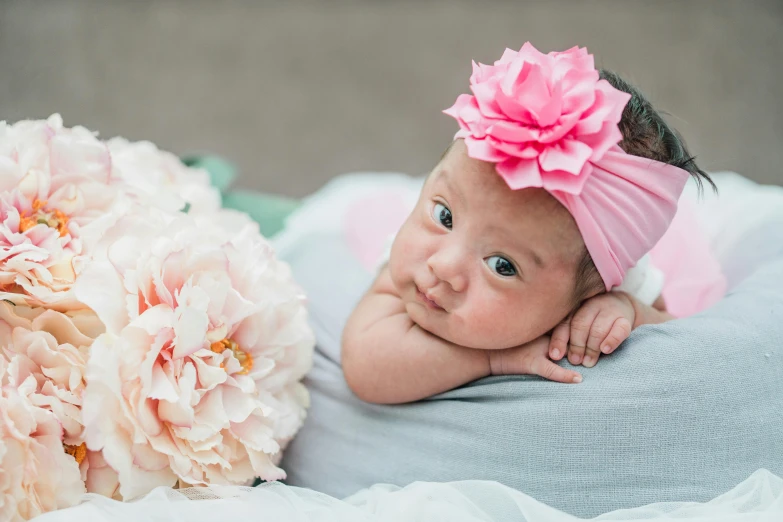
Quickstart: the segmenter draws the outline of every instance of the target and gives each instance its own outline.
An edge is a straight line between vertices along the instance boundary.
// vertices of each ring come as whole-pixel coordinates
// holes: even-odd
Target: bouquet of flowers
[[[44,512],[73,505],[88,491],[127,501],[161,485],[174,487],[213,484],[245,484],[257,477],[270,481],[285,477],[278,465],[284,448],[302,424],[308,404],[308,394],[300,381],[310,366],[314,339],[308,326],[303,298],[289,271],[246,215],[221,208],[220,195],[204,171],[187,168],[174,156],[147,142],[132,143],[118,137],[105,142],[83,127],[66,128],[57,114],[46,120],[0,125],[0,520],[26,520]]]

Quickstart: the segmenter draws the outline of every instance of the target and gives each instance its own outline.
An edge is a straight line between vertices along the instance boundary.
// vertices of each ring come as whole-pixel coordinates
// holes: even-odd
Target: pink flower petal
[[[161,433],[163,429],[163,425],[157,413],[156,401],[149,399],[144,399],[137,404],[136,409],[136,418],[142,430],[149,436],[155,436]]]
[[[596,93],[596,84],[599,78],[598,72],[594,70],[590,71],[581,71],[570,69],[566,71],[563,78],[562,87],[565,94],[564,98],[563,109],[563,114],[575,114],[580,115],[594,104]]]
[[[509,48],[506,48],[503,54],[500,59],[495,62],[495,65],[509,64],[517,58],[519,54],[519,51],[515,51]]]
[[[618,123],[629,96],[600,79],[592,56],[583,48],[575,47],[563,52],[542,54],[528,42],[517,52],[507,49],[493,67],[474,63],[470,83],[474,96],[461,95],[454,106],[445,112],[456,119],[460,127],[457,137],[465,139],[470,157],[496,163],[496,170],[514,190],[534,186],[579,193],[586,180],[581,178],[592,174],[592,168],[587,166],[587,162],[596,160],[619,141]]]
[[[97,313],[109,332],[119,332],[128,322],[128,315],[125,307],[124,296],[125,292],[121,280],[109,264],[94,263],[88,266],[80,275],[74,287],[74,292],[78,300],[86,305]]]
[[[466,94],[461,94],[450,108],[444,110],[443,113],[458,119],[462,109],[466,106],[471,104],[474,97]]]
[[[538,141],[541,133],[540,129],[535,127],[527,126],[515,121],[501,121],[493,122],[488,129],[488,134],[495,140],[517,144]]]
[[[541,173],[537,159],[525,159],[511,158],[495,165],[498,173],[506,182],[512,190],[531,187],[542,187],[542,178]]]
[[[199,424],[208,426],[214,430],[219,431],[229,426],[229,420],[223,405],[223,387],[220,387],[206,393],[199,402],[196,408],[196,414]]]
[[[476,102],[481,113],[484,117],[492,119],[501,119],[505,117],[496,100],[495,94],[497,90],[496,82],[486,82],[471,85],[471,89],[474,94]]]
[[[540,107],[537,113],[537,117],[538,123],[541,127],[546,128],[556,124],[560,118],[563,110],[563,96],[561,84],[557,83],[552,87],[550,96],[547,102]]]
[[[88,493],[96,493],[109,498],[113,497],[119,486],[119,481],[117,472],[107,465],[99,452],[87,451],[88,466],[85,484]]]
[[[171,402],[175,402],[177,399],[177,394],[174,385],[169,381],[168,377],[162,368],[160,364],[155,364],[152,369],[152,380],[148,396],[153,399],[163,400]]]
[[[519,73],[519,84],[514,83],[497,91],[497,103],[507,118],[531,125],[538,125],[537,113],[546,102],[549,97],[549,89],[540,67],[524,63]]]
[[[147,444],[134,444],[131,448],[131,454],[134,465],[146,471],[157,471],[167,469],[169,466],[169,460],[166,456],[155,451]]]
[[[209,323],[209,318],[204,310],[187,307],[180,307],[177,312],[177,323],[175,327],[176,336],[173,356],[176,360],[182,358],[204,348],[206,341],[206,333]]]
[[[557,124],[542,130],[539,135],[539,143],[546,146],[557,143],[572,131],[575,126],[579,121],[580,117],[578,114],[566,114],[561,116]]]
[[[495,162],[502,161],[506,156],[499,151],[498,151],[488,139],[480,140],[469,138],[464,141],[469,152],[470,157],[489,162]]]
[[[248,452],[253,469],[257,476],[266,481],[271,481],[282,480],[286,478],[286,472],[276,466],[275,466],[268,454],[259,452],[250,449]]]
[[[236,388],[228,386],[223,390],[223,405],[229,420],[233,423],[241,422],[247,419],[249,415],[259,407],[255,400],[249,395],[240,391]]]
[[[522,159],[528,159],[537,158],[540,152],[540,147],[537,142],[517,143],[511,143],[493,139],[491,136],[487,138],[497,150],[507,155],[504,159],[504,161],[510,157],[514,157]]]
[[[518,58],[526,62],[537,64],[548,64],[551,62],[552,56],[542,53],[529,42],[525,42],[518,53]]]
[[[227,377],[226,371],[218,366],[213,366],[207,363],[203,357],[193,357],[192,360],[195,366],[196,366],[198,378],[201,388],[205,390],[212,390],[217,386],[224,383]],[[222,359],[214,353],[214,357],[218,360]],[[197,351],[194,355],[198,355]]]
[[[588,160],[592,153],[592,149],[587,145],[579,141],[572,139],[564,139],[557,144],[544,150],[539,157],[539,163],[542,169],[547,172],[560,171],[568,172],[575,176],[581,172],[584,165]]]
[[[604,156],[604,154],[622,140],[622,134],[616,125],[610,122],[605,122],[600,131],[594,134],[582,136],[581,141],[592,148],[591,161],[597,161]]]
[[[255,415],[251,415],[244,421],[240,423],[232,423],[230,430],[236,437],[251,449],[270,454],[275,454],[280,450],[280,446],[274,439],[274,430],[271,424],[263,419]]]

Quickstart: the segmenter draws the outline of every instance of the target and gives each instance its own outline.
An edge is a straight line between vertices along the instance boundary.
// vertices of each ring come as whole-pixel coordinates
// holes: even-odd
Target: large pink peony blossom
[[[276,465],[285,446],[302,424],[309,396],[299,381],[309,368],[314,340],[308,325],[301,295],[286,266],[275,259],[273,250],[251,224],[235,231],[194,216],[171,217],[153,210],[149,215],[135,214],[122,219],[109,231],[96,249],[95,260],[87,266],[74,288],[78,298],[98,313],[108,330],[91,347],[83,412],[88,448],[98,451],[119,475],[121,497],[131,499],[159,485],[222,483],[244,483],[256,476],[269,480],[285,477]]]
[[[597,161],[623,138],[617,126],[630,95],[615,89],[606,80],[600,80],[592,56],[583,48],[576,47],[564,52],[541,53],[528,42],[517,52],[508,49],[494,65],[474,64],[470,84],[473,95],[460,95],[454,105],[444,112],[457,120],[461,129],[455,137],[464,138],[470,157],[496,163],[496,169],[511,188],[542,187],[548,190],[579,194],[592,171],[591,162]]]
[[[149,142],[134,143],[118,137],[104,143],[84,127],[65,128],[58,114],[44,121],[24,121],[11,125],[0,123],[0,293],[0,297],[15,302],[65,311],[82,307],[74,300],[70,290],[93,245],[119,217],[139,207],[155,207],[172,213],[181,210],[203,215],[222,214],[219,191],[211,186],[206,172],[186,167],[172,154],[159,149]]]
[[[85,490],[119,498],[133,498],[159,485],[226,483],[244,483],[257,476],[272,480],[285,475],[277,466],[283,448],[302,425],[309,395],[299,381],[309,368],[314,340],[306,319],[301,293],[248,216],[220,208],[220,197],[204,172],[185,167],[173,156],[146,142],[130,143],[118,137],[105,144],[83,127],[65,128],[57,114],[45,121],[25,121],[12,125],[0,123],[0,520],[31,516],[76,502]]]
[[[78,503],[84,491],[84,487],[76,461],[64,451],[62,439],[63,431],[56,417],[50,410],[34,406],[30,400],[31,388],[26,385],[19,388],[8,384],[8,362],[0,356],[0,430],[0,521],[17,521],[28,520],[45,512],[67,507]]]
[[[11,126],[0,122],[0,248],[0,297],[17,303],[66,310],[81,307],[73,299],[69,291],[77,274],[80,257],[86,254],[87,245],[96,240],[115,218],[111,211],[117,202],[118,190],[110,183],[112,164],[108,148],[86,129],[80,127],[64,128],[60,117],[56,114],[45,121],[24,121]]]

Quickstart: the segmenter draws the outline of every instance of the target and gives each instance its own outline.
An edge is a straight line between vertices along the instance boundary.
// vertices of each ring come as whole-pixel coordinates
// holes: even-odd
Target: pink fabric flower
[[[0,521],[18,521],[27,520],[46,512],[67,507],[78,503],[85,489],[75,459],[65,453],[62,441],[63,431],[55,415],[49,410],[35,406],[30,399],[30,386],[14,387],[7,382],[8,362],[0,356],[0,441]]]
[[[83,409],[88,448],[101,451],[104,459],[118,474],[122,499],[134,498],[159,485],[222,483],[245,483],[256,475],[271,481],[285,476],[276,466],[282,449],[302,424],[309,396],[300,382],[310,365],[314,337],[308,326],[300,292],[293,283],[288,267],[276,260],[271,248],[252,225],[233,231],[214,225],[212,221],[184,215],[174,218],[154,212],[149,216],[138,214],[124,218],[109,230],[97,249],[95,262],[87,266],[74,288],[79,299],[96,311],[108,329],[92,346],[87,373],[87,387]]]
[[[630,95],[615,89],[605,80],[600,80],[592,56],[583,48],[576,47],[564,52],[541,53],[528,42],[518,52],[508,49],[494,65],[474,64],[470,82],[473,95],[460,95],[454,105],[444,112],[457,120],[461,129],[455,138],[464,138],[470,157],[497,164],[495,168],[511,188],[542,187],[549,191],[560,191],[578,195],[592,171],[591,162],[597,161],[623,138],[617,126]]]

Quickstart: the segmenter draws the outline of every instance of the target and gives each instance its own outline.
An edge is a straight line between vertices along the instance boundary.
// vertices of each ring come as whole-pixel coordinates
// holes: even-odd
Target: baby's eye
[[[444,205],[440,203],[437,203],[433,206],[432,215],[436,222],[440,223],[441,225],[450,230],[452,229],[452,215],[450,210]]]
[[[505,277],[514,277],[517,273],[516,269],[512,263],[504,257],[498,256],[491,256],[485,260],[489,267],[498,274]]]

